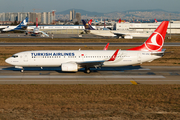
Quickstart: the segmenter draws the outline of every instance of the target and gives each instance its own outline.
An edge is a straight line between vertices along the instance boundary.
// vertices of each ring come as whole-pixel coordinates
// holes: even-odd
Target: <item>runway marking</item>
[[[1,45],[0,43],[0,47],[5,47],[3,46],[7,47],[8,46],[12,47],[15,46],[13,47],[22,46],[105,46],[103,45],[80,45],[82,44],[76,45],[68,45],[60,44],[54,45],[56,44],[52,45],[51,44],[47,45],[45,44],[39,45],[41,44],[35,45],[36,44],[30,45],[26,44],[22,45]],[[128,46],[126,47],[131,46],[140,46],[138,45],[132,45],[134,44],[127,45],[123,45],[117,44],[119,45],[110,45],[113,46]],[[169,46],[173,47],[176,46],[180,46],[180,45],[163,45],[165,46]]]
[[[166,78],[164,76],[158,75],[160,76],[156,75],[147,75],[143,76],[145,75],[141,75],[127,76],[118,75],[110,76],[49,76],[51,75],[47,76],[49,75],[46,75],[42,76],[0,76],[0,78],[72,78],[76,79],[77,78]]]
[[[14,82],[12,81],[17,82],[17,81],[20,82],[25,82],[23,81],[27,82],[25,81],[29,82],[27,81],[41,82],[59,82],[57,81],[61,82],[61,81],[65,82],[68,81],[66,82],[73,81],[85,81],[90,82],[88,81],[95,82],[104,82],[102,81],[107,82],[105,81],[113,82],[120,81],[124,82],[122,81],[131,82],[128,80],[0,80],[0,82]],[[148,82],[154,82],[152,81],[156,82],[160,81],[164,82],[168,82],[166,81],[170,82],[169,81],[174,82],[175,82],[179,81],[180,83],[180,80],[137,80],[135,81],[139,81],[143,82],[141,81]]]
[[[135,81],[130,81],[133,85],[137,85],[137,82]]]

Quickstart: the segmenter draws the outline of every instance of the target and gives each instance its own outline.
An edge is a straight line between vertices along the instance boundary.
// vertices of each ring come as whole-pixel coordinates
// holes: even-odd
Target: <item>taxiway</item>
[[[0,67],[0,84],[131,84],[134,82],[138,84],[180,84],[180,66],[128,66],[126,67],[107,68],[95,69],[90,69],[93,71],[89,74],[84,73],[83,69],[79,70],[79,72],[75,73],[65,73],[60,71],[60,68],[25,68],[25,72],[21,74],[19,70],[14,68],[15,67]]]

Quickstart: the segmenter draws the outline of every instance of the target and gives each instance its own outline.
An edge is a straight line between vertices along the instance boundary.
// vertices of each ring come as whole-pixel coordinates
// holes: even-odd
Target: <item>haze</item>
[[[129,10],[147,10],[160,9],[171,12],[180,12],[180,7],[179,9],[180,1],[180,0],[134,0],[113,0],[109,1],[101,0],[57,0],[47,0],[49,1],[41,0],[0,0],[1,1],[0,8],[0,12],[33,12],[33,9],[35,9],[35,12],[44,12],[42,11],[48,12],[52,10],[57,10],[55,11],[59,12],[70,9],[81,9],[93,12],[97,12],[106,13],[116,11],[120,11],[118,12]]]

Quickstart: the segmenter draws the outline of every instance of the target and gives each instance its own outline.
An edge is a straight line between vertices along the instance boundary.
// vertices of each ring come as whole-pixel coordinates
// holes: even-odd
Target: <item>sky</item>
[[[64,11],[70,9],[80,9],[92,12],[96,12],[105,13],[117,11],[120,12],[130,10],[147,10],[160,9],[171,12],[180,12],[180,6],[179,8],[180,2],[180,0],[0,0],[0,13],[5,12],[33,12],[33,9],[35,9],[35,12],[49,12],[53,10],[57,10],[55,11],[58,12]]]

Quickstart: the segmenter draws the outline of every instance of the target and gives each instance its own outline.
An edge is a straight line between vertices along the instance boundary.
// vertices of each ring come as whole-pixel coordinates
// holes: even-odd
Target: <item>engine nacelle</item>
[[[133,36],[124,36],[124,39],[133,39]]]
[[[61,70],[63,71],[76,72],[78,71],[78,65],[75,63],[62,63],[61,66]]]

